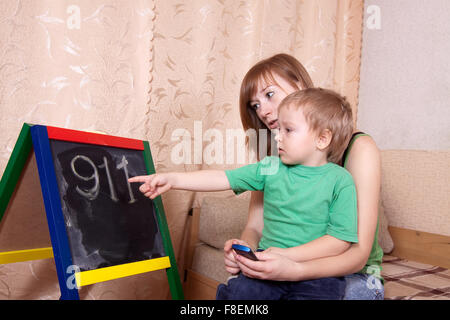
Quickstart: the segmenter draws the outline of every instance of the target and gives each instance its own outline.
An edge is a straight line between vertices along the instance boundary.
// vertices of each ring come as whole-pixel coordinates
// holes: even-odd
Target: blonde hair
[[[311,130],[319,134],[327,129],[331,132],[332,136],[331,142],[327,148],[327,157],[328,161],[340,164],[344,152],[350,140],[353,133],[353,125],[352,110],[350,105],[346,98],[331,90],[320,88],[309,88],[304,90],[295,92],[289,95],[281,102],[278,110],[287,107],[301,108],[303,112],[305,119]]]
[[[273,76],[275,74],[287,81],[293,87],[299,90],[313,87],[313,83],[308,73],[304,67],[297,59],[290,55],[281,53],[259,62],[250,69],[245,76],[241,84],[239,106],[240,104],[240,114],[241,120],[244,130],[251,129],[259,130],[260,129],[267,129],[267,147],[266,154],[270,154],[271,144],[271,136],[270,131],[258,117],[255,110],[250,106],[250,102],[256,93],[259,84],[261,80],[271,83],[277,84]],[[260,137],[258,133],[257,138],[257,148],[259,148],[259,143]],[[257,149],[258,159],[260,153]]]

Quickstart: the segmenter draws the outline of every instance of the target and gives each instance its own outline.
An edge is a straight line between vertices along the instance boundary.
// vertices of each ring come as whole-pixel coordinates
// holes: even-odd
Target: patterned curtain
[[[114,0],[46,1],[18,0],[0,2],[0,117],[2,122],[0,140],[0,173],[4,170],[22,122],[38,123],[84,130],[98,130],[109,134],[149,140],[157,171],[181,171],[205,168],[227,168],[239,166],[236,162],[206,163],[201,155],[213,140],[226,137],[226,129],[241,129],[238,106],[239,85],[247,70],[259,60],[280,52],[291,53],[305,65],[316,86],[334,89],[345,95],[357,111],[363,11],[363,0],[216,0],[153,0],[124,1]],[[59,298],[55,268],[51,259],[0,266],[0,299]],[[165,272],[156,272],[94,285],[82,289],[80,296],[84,299],[166,299],[169,292]],[[183,191],[172,191],[162,196],[179,268],[182,274],[188,209],[199,202],[202,196]],[[172,161],[183,138],[192,153],[181,162]]]
[[[220,1],[200,0],[188,2],[170,1],[157,1],[154,46],[154,65],[151,97],[146,137],[151,141],[158,171],[184,171],[213,168],[223,169],[237,167],[237,157],[233,163],[226,163],[226,155],[236,150],[227,148],[226,129],[242,129],[238,107],[240,82],[249,68],[259,60],[281,52],[292,54],[304,64],[316,86],[335,89],[348,98],[356,116],[358,96],[363,12],[363,0],[283,0]],[[206,194],[180,191],[173,191],[162,196],[168,216],[169,226],[178,256],[178,261],[183,264],[186,227],[186,213],[190,207],[199,205]],[[181,164],[174,163],[173,156],[182,139],[174,133],[181,128],[185,129],[185,138],[189,142],[190,152]],[[216,142],[220,154],[217,162],[207,163],[204,154],[212,144]],[[228,197],[234,197],[230,191],[213,195]]]

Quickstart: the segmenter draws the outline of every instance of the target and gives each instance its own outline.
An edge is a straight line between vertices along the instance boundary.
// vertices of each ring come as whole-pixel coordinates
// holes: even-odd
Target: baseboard
[[[409,260],[446,268],[450,268],[450,237],[436,234],[389,226],[389,231],[394,243],[394,250],[390,255]]]

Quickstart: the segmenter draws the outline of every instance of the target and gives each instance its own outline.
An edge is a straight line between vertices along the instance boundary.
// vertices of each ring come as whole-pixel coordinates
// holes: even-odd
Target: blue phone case
[[[249,247],[237,244],[233,244],[232,247],[235,251],[236,253],[241,255],[249,259],[256,261],[258,260],[256,256],[253,252]]]

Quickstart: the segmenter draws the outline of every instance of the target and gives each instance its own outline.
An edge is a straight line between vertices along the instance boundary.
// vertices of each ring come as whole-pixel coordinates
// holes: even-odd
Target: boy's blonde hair
[[[293,107],[302,109],[305,119],[311,130],[319,134],[328,129],[332,134],[332,138],[327,150],[327,157],[328,161],[340,164],[344,152],[350,140],[353,133],[353,125],[352,110],[348,101],[343,97],[337,93],[331,90],[320,88],[309,88],[304,90],[295,92],[287,96],[281,103],[279,107],[279,111],[285,107]]]

